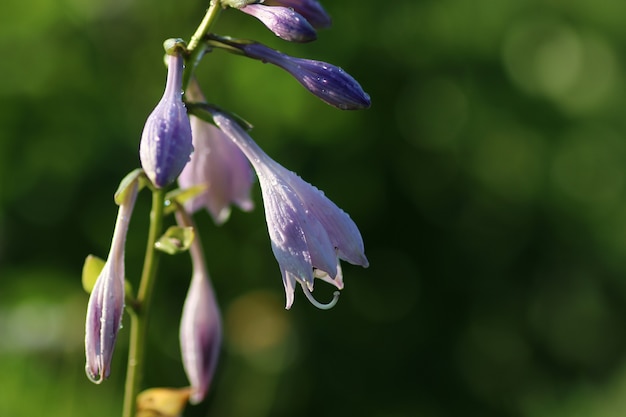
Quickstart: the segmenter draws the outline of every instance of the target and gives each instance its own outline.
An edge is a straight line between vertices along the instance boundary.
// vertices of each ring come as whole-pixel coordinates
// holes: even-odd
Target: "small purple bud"
[[[196,237],[192,243],[190,250],[193,266],[193,274],[190,286],[184,303],[180,327],[180,340],[183,365],[192,388],[190,403],[196,404],[202,401],[208,392],[218,361],[222,337],[221,318],[218,306],[210,282],[199,239]],[[184,222],[183,217],[177,213],[178,224],[187,226]]]
[[[315,29],[311,25],[304,17],[291,8],[275,6],[267,6],[260,4],[250,4],[238,10],[255,17],[259,20],[278,37],[287,41],[303,43],[315,40],[317,36]]]
[[[315,28],[326,28],[331,26],[332,22],[330,17],[319,2],[316,0],[267,0],[263,3],[268,6],[280,6],[290,8],[301,15]]]
[[[170,184],[176,179],[187,163],[193,150],[190,121],[182,97],[183,56],[177,49],[173,55],[168,54],[168,75],[164,95],[146,121],[142,135],[140,146],[140,158],[142,167],[151,181],[156,187],[161,188]]]
[[[254,42],[245,44],[236,44],[232,45],[243,51],[245,56],[273,64],[287,71],[307,89],[323,101],[342,110],[355,110],[367,108],[372,104],[369,96],[355,79],[339,67],[320,61],[292,57],[258,43]]]
[[[202,208],[207,208],[216,224],[221,224],[228,220],[231,211],[230,205],[235,204],[245,211],[253,210],[254,205],[250,197],[250,191],[255,178],[250,165],[246,158],[236,145],[229,140],[220,129],[194,116],[190,116],[194,150],[190,160],[179,176],[178,181],[181,188],[188,188],[198,185],[203,185],[206,189],[200,194],[185,203],[185,208],[192,213]],[[201,103],[204,99],[196,82],[192,81],[187,91],[188,98]]]
[[[253,165],[259,179],[265,208],[266,221],[273,251],[281,270],[286,293],[286,309],[290,308],[293,302],[296,283],[300,284],[307,298],[318,308],[331,308],[337,302],[338,292],[330,303],[322,304],[313,298],[314,279],[318,278],[330,283],[339,289],[343,289],[343,280],[339,260],[344,260],[355,265],[368,266],[361,235],[357,227],[348,215],[325,196],[322,192],[270,158],[237,123],[221,113],[215,113],[213,117],[216,124],[242,151]]]
[[[109,255],[90,295],[87,311],[86,322],[85,350],[86,354],[86,373],[91,381],[98,384],[108,377],[110,372],[110,365],[118,332],[121,326],[125,295],[124,249],[130,218],[139,188],[136,181],[124,195],[124,201],[120,204]]]

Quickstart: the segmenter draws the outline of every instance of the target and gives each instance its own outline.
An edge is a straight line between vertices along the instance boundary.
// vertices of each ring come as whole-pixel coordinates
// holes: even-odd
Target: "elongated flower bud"
[[[118,332],[121,326],[125,295],[124,249],[130,218],[137,195],[138,187],[136,181],[124,195],[124,200],[120,205],[111,245],[110,253],[90,295],[87,311],[85,344],[86,360],[86,374],[93,383],[100,383],[110,375],[110,365]]]
[[[186,373],[192,387],[190,402],[194,404],[201,402],[209,390],[218,360],[222,337],[221,318],[219,310],[209,278],[199,239],[196,235],[190,250],[193,266],[193,273],[191,283],[184,304],[180,327],[180,341],[183,364]],[[177,220],[180,225],[190,226],[185,223],[184,217],[177,213]]]
[[[239,9],[245,13],[254,16],[259,20],[278,37],[287,41],[303,43],[315,40],[317,37],[316,31],[306,18],[292,9],[287,7],[273,6],[267,6],[260,4],[250,4]]]
[[[368,267],[368,262],[364,252],[363,240],[357,227],[348,215],[325,196],[322,192],[270,158],[237,123],[223,114],[215,112],[213,116],[216,124],[244,153],[254,167],[260,182],[265,210],[265,215],[273,252],[280,266],[286,293],[286,309],[290,308],[293,302],[296,283],[300,284],[307,298],[318,308],[330,308],[336,303],[338,295],[328,304],[321,304],[312,297],[315,277],[330,283],[339,289],[343,289],[343,280],[339,260],[345,260],[353,264]]]
[[[168,75],[164,95],[146,121],[142,135],[140,146],[140,158],[142,167],[153,184],[160,188],[171,184],[178,176],[188,161],[193,150],[191,128],[185,105],[182,100],[182,90],[183,58],[180,51],[176,51],[173,55],[168,54]]]
[[[315,28],[326,28],[331,26],[332,22],[330,17],[319,2],[316,0],[266,0],[263,4],[270,6],[280,6],[290,8],[301,15]]]
[[[339,67],[321,61],[292,57],[259,43],[246,41],[238,41],[227,38],[214,37],[216,41],[237,49],[247,57],[259,60],[265,63],[270,63],[287,71],[308,90],[326,103],[343,110],[355,110],[367,108],[371,105],[370,97],[355,79]]]

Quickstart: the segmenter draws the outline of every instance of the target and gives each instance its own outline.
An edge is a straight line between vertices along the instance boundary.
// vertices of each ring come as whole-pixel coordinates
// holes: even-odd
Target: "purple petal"
[[[250,197],[250,191],[255,178],[250,165],[237,146],[232,143],[218,128],[191,115],[191,123],[194,151],[189,162],[179,176],[178,181],[181,188],[187,188],[198,185],[203,185],[207,188],[199,195],[188,201],[185,205],[187,210],[192,213],[201,208],[206,208],[217,224],[222,224],[229,218],[231,204],[235,204],[245,211],[251,211],[254,205]]]
[[[314,0],[267,0],[263,3],[268,6],[280,6],[290,8],[300,14],[315,28],[326,28],[331,26],[332,22],[330,17],[318,1]]]
[[[242,128],[226,116],[217,112],[213,116],[216,124],[242,151],[250,161],[258,175],[264,202],[266,220],[274,254],[281,268],[287,299],[286,308],[290,308],[293,301],[293,293],[296,281],[301,284],[306,295],[315,305],[321,308],[328,307],[315,301],[309,291],[313,289],[313,278],[319,278],[331,283],[340,289],[343,287],[342,274],[336,257],[358,265],[367,266],[368,262],[364,254],[362,239],[357,227],[347,214],[333,203],[319,190],[277,163],[264,153]],[[334,305],[336,298],[329,305]]]
[[[315,29],[311,25],[304,17],[292,9],[285,7],[266,6],[261,4],[250,4],[238,10],[255,17],[259,20],[278,37],[287,41],[304,43],[315,40],[317,36]]]

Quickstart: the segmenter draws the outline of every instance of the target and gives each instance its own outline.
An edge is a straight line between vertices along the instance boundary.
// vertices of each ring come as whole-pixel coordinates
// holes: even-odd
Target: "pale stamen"
[[[340,292],[336,290],[333,294],[333,299],[329,303],[325,304],[321,303],[315,299],[311,292],[308,288],[306,284],[300,282],[304,293],[308,300],[316,307],[323,310],[327,310],[333,308],[337,303],[339,298]]]

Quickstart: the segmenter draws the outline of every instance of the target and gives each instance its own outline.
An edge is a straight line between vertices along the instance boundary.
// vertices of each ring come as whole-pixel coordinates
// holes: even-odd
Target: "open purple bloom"
[[[244,153],[251,163],[257,174],[261,187],[265,209],[265,214],[273,252],[280,266],[286,293],[286,309],[290,308],[293,302],[295,284],[299,283],[308,299],[319,308],[330,308],[337,302],[338,292],[331,303],[325,305],[316,301],[311,294],[314,286],[314,278],[319,278],[332,284],[339,289],[343,288],[342,273],[339,260],[344,260],[352,264],[368,267],[368,262],[365,256],[363,242],[358,228],[348,215],[325,196],[322,192],[270,158],[237,123],[223,114],[217,112],[212,115],[216,124]]]
[[[268,6],[261,4],[250,4],[238,9],[245,13],[255,17],[259,20],[278,37],[287,41],[304,43],[312,41],[316,39],[317,35],[315,30],[307,20],[307,19],[297,12],[290,8],[277,6]]]
[[[362,88],[358,82],[341,68],[325,62],[307,59],[292,57],[259,43],[253,42],[236,42],[223,38],[218,41],[241,50],[243,54],[251,58],[271,63],[287,71],[308,90],[326,103],[343,110],[354,110],[368,108],[371,104],[370,97]]]
[[[160,188],[171,184],[178,176],[188,161],[193,150],[191,128],[185,105],[182,100],[183,57],[178,50],[174,55],[168,55],[168,73],[165,91],[161,99],[146,121],[142,134],[140,145],[140,158],[142,167],[153,184]]]
[[[122,315],[124,307],[125,291],[124,249],[130,218],[138,191],[138,186],[136,181],[125,195],[124,200],[120,205],[116,222],[109,255],[90,295],[87,309],[85,346],[86,358],[86,374],[93,383],[100,383],[110,375],[110,365],[118,332],[121,326]]]
[[[228,219],[231,211],[230,205],[234,203],[245,211],[251,211],[254,205],[250,197],[250,190],[255,177],[246,158],[236,145],[231,142],[218,128],[192,115],[190,116],[194,150],[190,160],[179,176],[178,181],[181,188],[188,188],[202,184],[206,189],[185,203],[185,208],[192,213],[202,208],[206,208],[216,223],[221,225]],[[196,83],[192,82],[187,90],[187,97],[193,101],[205,101]]]
[[[326,28],[331,26],[332,22],[330,17],[321,5],[317,0],[267,0],[263,3],[268,6],[280,6],[290,8],[301,15],[315,28]]]
[[[193,266],[193,273],[191,283],[184,303],[180,327],[180,340],[183,365],[192,388],[190,402],[196,404],[202,401],[209,389],[217,365],[222,338],[221,319],[219,309],[211,286],[200,243],[197,236],[192,243],[190,250]],[[184,219],[177,213],[178,224],[184,225]]]

